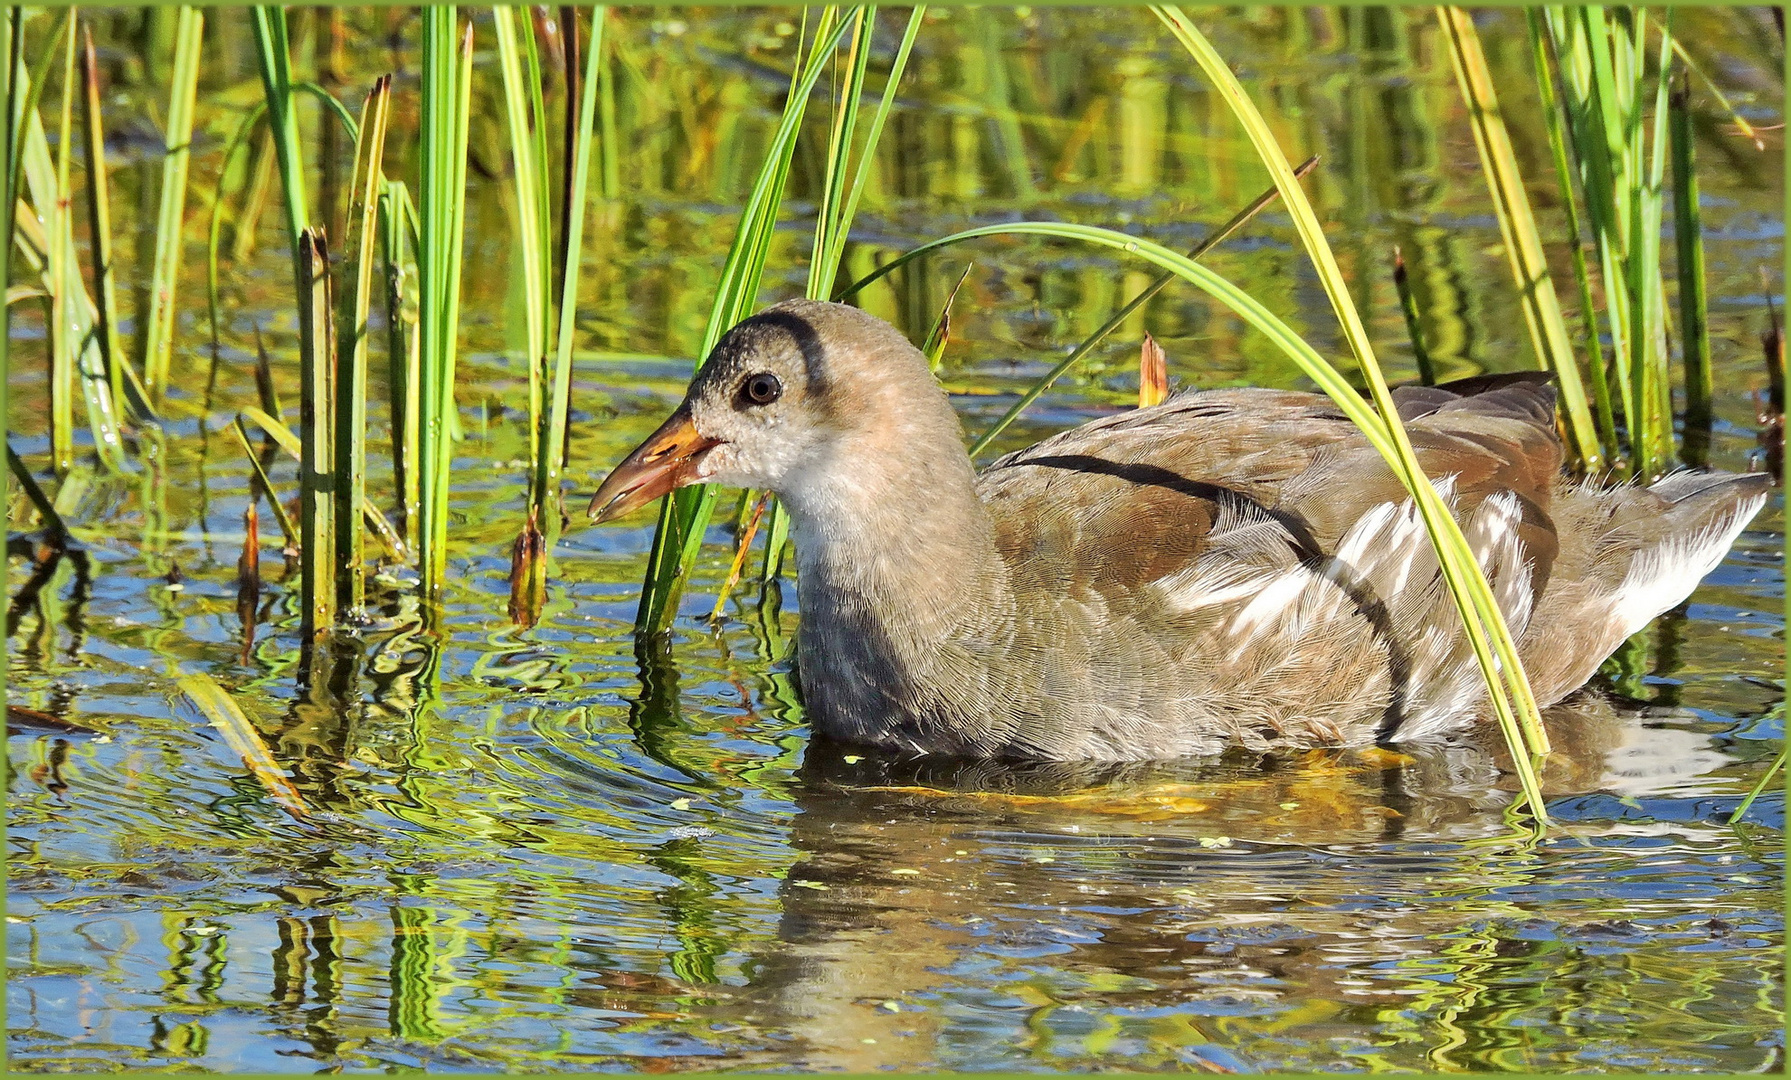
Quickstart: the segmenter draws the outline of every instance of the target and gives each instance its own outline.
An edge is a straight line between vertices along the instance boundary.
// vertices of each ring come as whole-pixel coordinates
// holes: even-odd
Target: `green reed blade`
[[[404,257],[407,232],[405,225],[410,196],[402,181],[386,180],[381,194],[382,258],[386,284],[388,403],[394,476],[402,534],[411,550],[418,547],[420,374],[419,334],[405,302],[406,263]]]
[[[1177,277],[1173,271],[1166,271],[1128,301],[1054,367],[1037,381],[993,424],[973,444],[969,452],[974,459],[988,448],[1000,434],[1063,375],[1088,354],[1129,316]],[[1280,195],[1280,190],[1272,188],[1264,192],[1203,239],[1186,257],[1195,262],[1230,236]],[[923,254],[962,240],[981,235],[977,230],[969,230],[915,248],[886,263],[836,294],[836,299],[845,299]],[[1318,162],[1317,156],[1311,156],[1292,172],[1296,179],[1305,176]]]
[[[293,263],[296,291],[301,294],[306,287],[301,236],[309,226],[309,214],[298,120],[294,106],[287,27],[284,8],[264,5],[252,9],[258,62],[263,82],[270,129],[274,143],[278,168],[281,177]]]
[[[545,118],[539,106],[540,82],[538,70],[526,77],[515,25],[515,7],[502,6],[492,8],[513,162],[512,178],[515,210],[514,249],[522,268],[524,331],[524,366],[527,374],[530,469],[531,483],[538,473],[543,402],[542,373],[549,347],[550,293],[548,282],[551,226],[546,213],[548,170],[543,132]],[[530,503],[539,507],[539,500],[532,491]]]
[[[1439,7],[1436,14],[1449,44],[1451,60],[1463,98],[1468,103],[1476,144],[1500,226],[1501,234],[1538,364],[1555,375],[1561,412],[1566,417],[1569,441],[1584,472],[1598,472],[1604,465],[1603,453],[1540,239],[1488,65],[1470,15],[1462,8]]]
[[[844,215],[849,162],[859,103],[871,53],[871,39],[874,31],[875,5],[858,8],[852,21],[853,31],[847,53],[845,85],[837,94],[830,132],[826,170],[823,178],[811,251],[806,296],[811,299],[826,299],[837,269],[837,258],[850,223]],[[860,165],[868,164],[868,151]]]
[[[49,240],[50,269],[57,285],[51,293],[51,411],[53,456],[58,473],[65,473],[73,462],[73,429],[77,355],[81,340],[70,316],[76,304],[67,287],[76,261],[73,246],[70,175],[72,152],[71,125],[76,47],[75,35],[64,34],[65,49],[58,147],[55,159],[55,202],[45,215]]]
[[[300,459],[301,536],[304,555],[301,568],[301,637],[306,642],[316,641],[334,626],[337,615],[335,497],[335,410],[336,357],[332,320],[333,308],[327,247],[320,229],[306,229],[300,236],[304,288],[299,295],[300,340],[310,346],[301,356]]]
[[[810,297],[816,299],[825,299],[831,289],[842,255],[844,243],[863,191],[877,147],[926,12],[926,5],[922,4],[912,9],[875,114],[867,134],[865,145],[852,179],[840,218],[847,226],[835,234],[835,248],[824,260],[824,265],[829,268],[824,288]]]
[[[606,7],[593,8],[590,40],[586,52],[587,67],[581,82],[577,124],[568,141],[570,189],[580,194],[569,203],[565,224],[568,247],[562,262],[562,278],[558,291],[558,321],[555,358],[551,378],[551,395],[539,451],[535,488],[540,494],[540,508],[545,524],[549,554],[558,531],[559,511],[548,502],[557,502],[563,467],[570,399],[570,390],[578,292],[584,239],[591,153],[594,142],[600,60],[603,54]],[[568,43],[577,36],[576,22],[567,27]]]
[[[1629,200],[1631,245],[1628,262],[1632,396],[1639,409],[1630,421],[1630,436],[1637,477],[1648,480],[1669,467],[1672,453],[1669,360],[1665,342],[1665,295],[1660,273],[1660,237],[1664,208],[1664,181],[1671,36],[1668,26],[1663,25],[1659,75],[1655,80],[1654,123],[1644,172],[1641,99],[1645,82],[1639,55],[1646,12],[1638,12],[1634,30],[1635,48],[1620,53],[1633,67],[1634,107],[1630,113],[1627,150],[1635,160],[1638,186]]]
[[[421,162],[418,251],[419,289],[419,554],[424,598],[438,604],[446,585],[449,485],[456,406],[454,396],[465,214],[467,145],[470,116],[472,23],[461,29],[455,7],[427,7],[423,9],[421,124]]]
[[[1598,330],[1596,308],[1586,261],[1584,232],[1573,180],[1575,174],[1568,158],[1568,143],[1555,88],[1555,72],[1560,66],[1553,37],[1545,30],[1542,11],[1526,7],[1525,12],[1537,82],[1555,169],[1560,201],[1566,216],[1569,248],[1580,302],[1582,331],[1593,393],[1597,433],[1606,462],[1613,464],[1619,460],[1618,437],[1604,353]]]
[[[1766,790],[1771,781],[1785,768],[1787,761],[1787,749],[1781,749],[1770,764],[1767,770],[1750,790],[1743,800],[1732,813],[1729,818],[1729,824],[1739,823],[1752,805]]]
[[[824,11],[824,30],[804,63],[798,63],[783,115],[749,197],[719,281],[699,357],[705,359],[726,330],[749,314],[754,305],[795,143],[795,137],[814,86],[850,23],[830,7]],[[694,485],[663,501],[635,626],[638,634],[654,634],[664,629],[676,611],[676,602],[697,553],[715,496],[712,485]]]
[[[1420,315],[1415,298],[1410,287],[1406,265],[1398,245],[1394,249],[1394,282],[1413,352],[1421,383],[1427,386],[1436,386],[1437,379],[1433,360],[1426,346]]]
[[[599,105],[602,182],[601,191],[604,200],[616,200],[620,195],[620,157],[616,117],[613,63],[616,51],[614,41],[607,41],[600,69]]]
[[[165,139],[162,179],[150,289],[151,305],[143,340],[143,374],[152,403],[158,403],[165,394],[169,378],[175,327],[177,286],[183,251],[183,228],[204,18],[200,8],[182,5],[176,16],[175,45]]]
[[[1698,187],[1690,119],[1688,81],[1682,78],[1669,97],[1674,212],[1682,351],[1685,370],[1686,408],[1684,423],[1684,456],[1688,465],[1707,465],[1712,417],[1712,356],[1707,324],[1704,257]]]
[[[1180,10],[1166,5],[1151,8],[1195,59],[1207,79],[1247,131],[1260,159],[1273,175],[1365,377],[1391,452],[1384,455],[1415,501],[1437,553],[1439,565],[1484,676],[1492,706],[1510,750],[1533,819],[1543,828],[1548,818],[1530,756],[1548,753],[1549,743],[1512,637],[1486,579],[1449,509],[1419,465],[1342,274],[1312,208],[1268,126],[1226,63]],[[1349,414],[1359,401],[1339,405]]]
[[[368,333],[377,229],[378,196],[381,188],[389,108],[391,75],[378,77],[364,104],[358,129],[343,248],[350,259],[344,270],[348,284],[336,312],[335,441],[334,517],[336,553],[336,589],[338,605],[352,611],[364,605],[364,540],[360,507],[366,500],[366,392]]]
[[[244,417],[240,413],[231,426],[231,430],[235,433],[273,510],[287,550],[302,551],[298,530],[290,518],[250,441],[249,435],[243,422]]]

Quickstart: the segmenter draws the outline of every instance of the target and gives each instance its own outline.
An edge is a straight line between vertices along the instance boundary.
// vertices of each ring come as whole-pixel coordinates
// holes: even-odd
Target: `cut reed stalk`
[[[175,44],[165,138],[165,150],[150,291],[150,313],[143,340],[144,381],[153,405],[162,401],[169,380],[177,306],[177,288],[182,256],[183,227],[204,19],[200,8],[182,5],[176,13]]]
[[[1169,391],[1169,382],[1166,353],[1147,331],[1141,344],[1139,366],[1139,408],[1147,408],[1160,404],[1167,398]]]
[[[342,249],[351,257],[345,268],[346,289],[336,311],[335,450],[334,506],[337,603],[352,612],[364,606],[364,540],[360,507],[366,500],[366,396],[369,318],[378,227],[377,216],[388,120],[391,75],[378,78],[364,103],[359,125]]]
[[[338,609],[336,581],[337,562],[335,512],[335,361],[332,297],[327,247],[321,229],[307,229],[299,235],[305,286],[299,296],[300,339],[310,347],[301,356],[300,447],[301,540],[303,555],[301,570],[301,636],[306,643],[317,642],[334,626]]]
[[[456,405],[454,395],[465,213],[467,146],[471,107],[472,25],[461,27],[455,7],[428,7],[423,9],[420,206],[417,253],[419,276],[419,554],[422,592],[433,612],[446,586],[449,486]]]

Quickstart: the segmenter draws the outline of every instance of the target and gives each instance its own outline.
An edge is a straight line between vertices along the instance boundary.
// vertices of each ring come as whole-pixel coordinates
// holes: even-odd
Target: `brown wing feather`
[[[1203,556],[1215,522],[1227,504],[1257,507],[1282,527],[1280,541],[1301,559],[1330,553],[1348,529],[1377,504],[1405,501],[1405,491],[1385,463],[1329,398],[1298,392],[1240,389],[1182,395],[1162,405],[1095,421],[996,461],[979,477],[979,490],[992,513],[1009,563],[1116,596],[1178,571]],[[1465,518],[1498,491],[1513,491],[1523,512],[1519,532],[1540,593],[1558,549],[1549,509],[1562,455],[1553,427],[1553,389],[1529,376],[1502,376],[1431,388],[1402,388],[1394,393],[1421,464],[1432,478],[1454,476],[1458,514]]]

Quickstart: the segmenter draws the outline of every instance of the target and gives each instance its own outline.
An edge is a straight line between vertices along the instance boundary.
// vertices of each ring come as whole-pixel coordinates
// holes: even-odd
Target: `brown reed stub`
[[[521,628],[533,627],[539,620],[545,596],[545,574],[546,540],[538,525],[536,508],[531,507],[524,526],[513,543],[508,610],[509,617]]]
[[[1147,408],[1161,403],[1166,399],[1169,390],[1166,353],[1147,331],[1141,346],[1140,362],[1139,408]]]

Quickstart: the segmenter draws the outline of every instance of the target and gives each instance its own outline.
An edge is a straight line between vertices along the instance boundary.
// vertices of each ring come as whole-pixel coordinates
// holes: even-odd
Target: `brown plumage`
[[[973,473],[957,418],[917,350],[890,325],[847,306],[793,300],[743,322],[722,339],[674,416],[609,477],[592,503],[593,516],[616,517],[688,482],[771,488],[790,510],[798,557],[800,683],[815,726],[837,739],[913,752],[1044,759],[1137,759],[1212,752],[1234,743],[1262,749],[1417,739],[1455,732],[1480,718],[1486,691],[1416,511],[1386,464],[1326,397],[1250,388],[1193,393],[1066,431]],[[1580,686],[1621,641],[1689,594],[1765,501],[1765,477],[1681,472],[1650,487],[1599,488],[1563,480],[1552,390],[1541,375],[1507,375],[1394,392],[1423,468],[1447,495],[1511,625],[1539,702],[1549,704]]]

